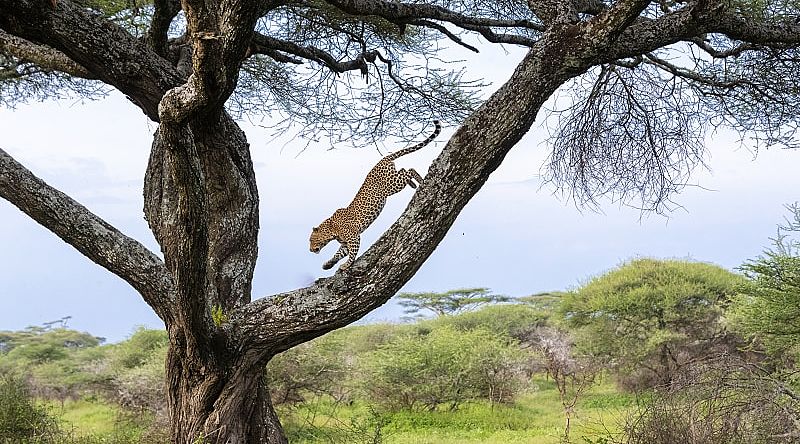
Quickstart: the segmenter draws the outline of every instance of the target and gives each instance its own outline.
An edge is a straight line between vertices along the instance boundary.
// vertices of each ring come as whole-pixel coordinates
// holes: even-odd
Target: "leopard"
[[[347,255],[347,261],[340,266],[338,270],[347,270],[356,259],[360,246],[360,236],[376,219],[384,207],[388,197],[401,191],[407,186],[415,189],[424,182],[422,176],[412,168],[397,170],[394,161],[400,157],[414,152],[431,143],[442,132],[439,120],[432,120],[435,128],[432,134],[423,141],[415,145],[399,150],[384,157],[371,169],[351,203],[347,207],[338,209],[318,226],[313,228],[310,237],[310,251],[317,254],[335,238],[341,246],[331,259],[324,263],[322,268],[327,271]]]

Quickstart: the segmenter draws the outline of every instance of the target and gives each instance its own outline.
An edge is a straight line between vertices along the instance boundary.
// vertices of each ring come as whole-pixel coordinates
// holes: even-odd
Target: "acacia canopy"
[[[173,442],[285,442],[263,379],[263,366],[275,354],[354,321],[386,301],[406,283],[438,245],[461,210],[532,125],[543,104],[558,90],[571,88],[575,102],[563,112],[552,145],[548,176],[584,203],[606,194],[643,208],[662,209],[695,166],[703,162],[703,135],[718,124],[734,128],[750,141],[795,147],[800,95],[799,28],[797,0],[669,0],[481,0],[421,2],[374,0],[160,0],[144,3],[111,0],[0,0],[0,101],[11,106],[26,98],[55,97],[68,92],[91,96],[115,88],[158,125],[144,178],[144,213],[162,251],[157,256],[36,176],[0,150],[0,195],[101,266],[130,283],[165,323],[171,341],[166,365]],[[244,112],[265,113],[306,128],[306,134],[367,141],[394,135],[410,138],[433,116],[458,127],[398,221],[347,270],[298,290],[252,301],[251,287],[258,229],[258,197],[249,146],[233,117]],[[437,62],[442,41],[474,50],[474,36],[486,42],[522,46],[528,51],[508,81],[479,105],[460,74]]]

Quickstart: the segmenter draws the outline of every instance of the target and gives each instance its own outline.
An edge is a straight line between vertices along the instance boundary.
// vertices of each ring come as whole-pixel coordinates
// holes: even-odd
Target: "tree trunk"
[[[172,443],[212,442],[217,443],[286,443],[264,380],[264,366],[271,355],[256,355],[236,348],[228,330],[227,317],[232,310],[250,302],[251,281],[256,258],[256,243],[258,228],[258,199],[253,168],[244,134],[228,116],[223,114],[218,121],[196,120],[178,124],[161,123],[156,134],[145,180],[145,211],[148,222],[162,249],[166,267],[175,279],[175,319],[167,323],[170,343],[166,367]]]
[[[286,443],[279,420],[273,409],[265,381],[263,364],[248,360],[247,356],[233,356],[221,358],[227,354],[223,348],[215,353],[201,354],[189,348],[184,329],[174,327],[170,332],[170,347],[166,364],[168,400],[171,420],[171,442],[179,444],[201,442],[226,443],[258,443],[273,444]]]

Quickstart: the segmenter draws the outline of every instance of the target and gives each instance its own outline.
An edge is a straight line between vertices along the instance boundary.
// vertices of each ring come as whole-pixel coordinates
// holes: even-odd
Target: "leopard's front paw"
[[[335,263],[330,261],[324,263],[322,267],[323,270],[328,270],[332,268]]]

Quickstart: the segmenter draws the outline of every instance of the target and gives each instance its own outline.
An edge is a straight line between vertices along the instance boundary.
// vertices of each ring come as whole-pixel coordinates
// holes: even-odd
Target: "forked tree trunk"
[[[250,285],[256,258],[256,240],[258,225],[258,199],[248,145],[240,129],[224,113],[218,122],[196,121],[181,125],[162,124],[156,134],[145,183],[145,210],[149,224],[162,248],[167,268],[175,278],[175,318],[167,324],[170,342],[166,367],[172,442],[177,444],[201,442],[228,443],[286,443],[278,420],[272,408],[264,379],[264,366],[269,355],[256,356],[237,348],[226,329],[226,318],[230,312],[250,301]]]

